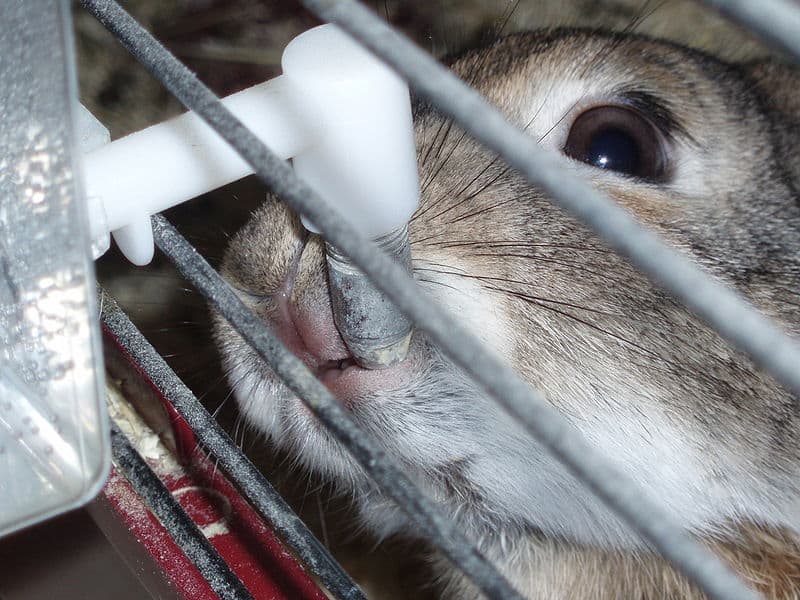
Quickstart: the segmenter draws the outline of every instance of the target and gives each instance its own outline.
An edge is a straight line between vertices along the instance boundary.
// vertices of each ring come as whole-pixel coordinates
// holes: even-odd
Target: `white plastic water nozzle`
[[[293,158],[296,170],[320,195],[356,223],[362,232],[373,239],[407,223],[418,203],[419,191],[408,88],[400,78],[333,25],[322,25],[300,35],[287,46],[283,59],[284,75],[225,98],[222,102],[280,158]],[[110,231],[125,255],[136,264],[147,264],[154,256],[149,216],[253,173],[249,165],[197,115],[191,112],[88,151],[83,160],[83,181],[89,215],[91,236],[96,256],[105,251]]]
[[[320,196],[347,216],[366,237],[374,239],[406,225],[418,205],[419,189],[412,118],[408,88],[405,82],[388,67],[335,26],[324,25],[305,32],[289,43],[282,57],[284,75],[299,97],[316,105],[306,110],[313,120],[314,141],[292,159],[295,170]],[[310,230],[318,234],[318,229],[306,219],[302,222]]]

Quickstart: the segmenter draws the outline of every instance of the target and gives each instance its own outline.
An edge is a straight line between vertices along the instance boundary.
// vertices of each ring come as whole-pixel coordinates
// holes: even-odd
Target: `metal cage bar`
[[[731,20],[745,27],[771,45],[791,55],[796,61],[800,61],[800,13],[797,2],[793,0],[700,0],[715,9]]]
[[[113,456],[116,464],[137,493],[142,497],[173,539],[187,556],[197,567],[208,583],[221,600],[254,600],[252,596],[196,525],[145,461],[131,445],[125,435],[113,424],[110,432]]]
[[[218,465],[237,486],[247,500],[303,562],[310,572],[316,576],[334,597],[340,600],[365,600],[363,593],[261,473],[244,454],[151,345],[112,298],[103,292],[100,303],[102,324],[113,334],[115,339],[139,366],[153,384],[192,428],[198,440],[216,459]]]
[[[596,493],[714,598],[753,597],[717,560],[704,551],[612,468],[589,453],[589,448],[558,416],[493,356],[474,344],[472,339],[440,311],[420,304],[413,288],[383,256],[374,253],[374,247],[351,230],[334,211],[328,210],[230,114],[208,92],[151,38],[140,47],[135,23],[115,24],[117,5],[109,1],[81,0],[158,77],[187,106],[203,115],[252,165],[258,174],[294,208],[312,218],[332,242],[344,250],[391,298],[437,341],[445,352],[515,416]],[[665,286],[795,392],[800,389],[797,346],[733,293],[709,280],[704,274],[635,223],[612,203],[577,179],[563,174],[558,161],[542,154],[533,141],[503,121],[502,117],[450,74],[362,8],[351,2],[309,2],[305,3],[354,33],[410,80],[415,87],[451,116],[461,117],[461,125],[496,150],[533,182],[549,191],[562,206],[566,206],[658,282]],[[437,97],[437,88],[451,98]],[[759,333],[754,342],[748,339],[753,332]],[[462,122],[469,110],[469,123]],[[486,120],[474,118],[480,113]]]

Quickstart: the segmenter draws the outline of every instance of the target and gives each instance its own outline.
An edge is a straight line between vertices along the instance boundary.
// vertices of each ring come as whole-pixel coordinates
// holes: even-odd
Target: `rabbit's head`
[[[776,525],[797,521],[800,494],[798,401],[612,251],[591,232],[551,204],[547,197],[430,107],[421,102],[414,107],[423,201],[409,226],[414,275],[422,293],[457,316],[465,326],[506,359],[603,453],[697,534],[715,534],[744,519]],[[797,81],[787,68],[768,65],[734,66],[682,47],[644,37],[577,30],[516,34],[458,58],[451,67],[541,144],[566,156],[569,166],[675,245],[684,255],[735,288],[795,334],[800,323],[800,220],[796,170],[785,134],[797,119],[789,84]],[[296,216],[271,197],[231,242],[222,272],[246,300],[345,405],[353,419],[476,539],[489,545],[535,530],[577,542],[619,547],[636,545],[636,538],[417,331],[408,360],[385,371],[367,371],[354,366],[333,324],[322,240],[305,233]],[[367,524],[380,536],[403,530],[406,521],[398,509],[375,492],[357,465],[225,322],[217,321],[217,338],[239,403],[248,421],[314,471],[351,490]]]

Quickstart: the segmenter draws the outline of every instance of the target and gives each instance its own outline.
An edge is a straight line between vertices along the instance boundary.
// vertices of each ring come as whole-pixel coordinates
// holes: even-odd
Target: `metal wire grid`
[[[365,600],[364,595],[322,544],[314,536],[259,470],[255,467],[137,328],[113,299],[100,291],[101,322],[147,378],[170,403],[191,428],[204,448],[215,456],[217,466],[235,482],[240,492],[304,564],[338,600]],[[147,464],[134,469],[127,467],[126,452],[119,453],[124,444],[117,444],[112,435],[114,458],[130,481],[129,471],[138,479],[143,479]],[[181,540],[170,531],[171,535],[190,557],[190,552],[203,553],[203,548],[193,549],[197,544],[194,539],[185,537]],[[224,582],[227,575],[212,564],[214,570],[210,573],[201,572],[214,587],[211,578]],[[161,509],[180,515],[183,511],[179,504],[175,503]],[[184,519],[180,516],[173,521],[179,522]],[[132,481],[135,488],[140,488]]]
[[[258,176],[296,210],[306,215],[322,230],[327,240],[341,249],[477,383],[515,417],[544,445],[619,515],[712,598],[756,598],[717,558],[698,544],[630,481],[595,455],[581,437],[507,366],[479,345],[458,323],[440,310],[419,300],[414,282],[324,203],[219,103],[212,93],[112,0],[80,0],[182,103],[199,114],[250,163]],[[611,201],[563,169],[558,158],[541,150],[533,140],[506,122],[499,113],[440,65],[352,0],[304,0],[305,5],[323,19],[338,23],[404,76],[418,92],[519,171],[592,229],[795,393],[800,392],[800,353],[798,345],[735,293],[718,284],[630,218]],[[520,597],[444,515],[412,485],[382,452],[359,432],[331,395],[238,299],[227,285],[178,233],[161,218],[153,219],[156,243],[224,316],[346,446],[387,495],[392,497],[458,567],[490,598]],[[758,33],[800,58],[797,40],[784,28],[771,28],[771,19],[789,10],[782,23],[798,22],[798,10],[784,0],[758,3],[762,10],[754,27]],[[747,2],[708,0],[712,4],[746,25],[753,25]]]

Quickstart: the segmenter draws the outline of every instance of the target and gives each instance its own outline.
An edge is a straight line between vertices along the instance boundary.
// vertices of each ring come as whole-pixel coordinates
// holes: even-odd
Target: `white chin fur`
[[[443,503],[450,514],[459,518],[469,535],[488,543],[487,533],[502,527],[502,537],[534,526],[547,533],[602,546],[638,546],[642,543],[499,409],[463,381],[463,376],[437,356],[430,369],[408,384],[408,388],[370,399],[353,417],[412,477],[425,493]],[[643,430],[641,413],[636,421],[624,413],[597,411],[593,416],[591,441],[608,457],[619,457],[618,466],[671,512],[676,520],[695,532],[711,532],[743,515],[769,522],[779,517],[772,502],[738,485],[735,489],[711,485],[708,458],[695,453],[696,442],[677,430],[655,410],[646,415],[647,429]],[[353,495],[367,526],[381,537],[402,530],[405,520],[392,503],[378,497],[348,454],[327,439],[308,410],[279,383],[268,381],[240,366],[232,368],[232,381],[238,381],[236,397],[247,420],[309,468]],[[432,475],[453,462],[466,465],[462,477],[473,496],[445,492]]]

